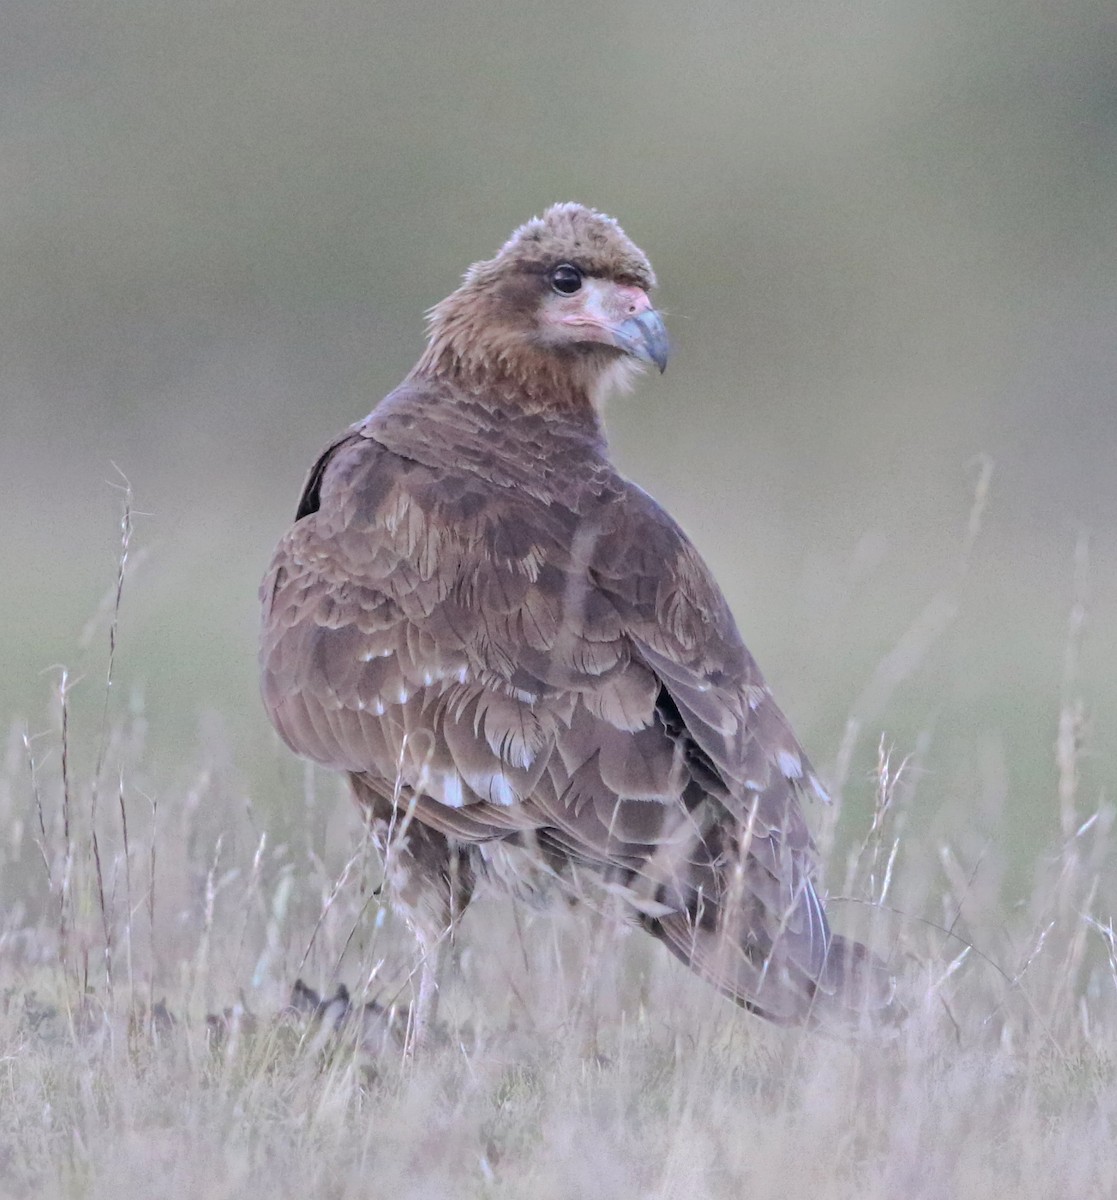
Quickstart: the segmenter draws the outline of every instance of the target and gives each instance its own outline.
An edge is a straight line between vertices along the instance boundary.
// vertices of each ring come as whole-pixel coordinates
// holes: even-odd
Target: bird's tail
[[[899,1023],[905,1012],[896,995],[896,981],[883,961],[862,943],[826,932],[823,955],[804,956],[795,936],[776,936],[767,947],[759,947],[752,938],[735,938],[724,926],[704,927],[679,912],[656,919],[645,919],[642,923],[684,963],[740,1005],[778,1024],[805,1025],[845,1034],[876,1031]]]

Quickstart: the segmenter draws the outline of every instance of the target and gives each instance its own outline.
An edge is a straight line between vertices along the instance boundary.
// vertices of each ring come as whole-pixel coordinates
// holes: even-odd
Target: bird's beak
[[[638,359],[654,364],[662,374],[669,359],[670,347],[665,325],[658,311],[650,308],[645,311],[630,317],[612,327],[615,344],[627,353]]]
[[[652,306],[646,290],[638,286],[597,278],[587,278],[579,293],[568,298],[553,297],[544,317],[547,322],[563,331],[563,341],[603,343],[637,359],[654,364],[661,372],[665,369],[669,354],[669,344],[663,318]]]

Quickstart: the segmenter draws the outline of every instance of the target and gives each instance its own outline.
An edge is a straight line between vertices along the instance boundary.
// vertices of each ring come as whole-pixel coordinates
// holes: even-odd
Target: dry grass
[[[483,896],[464,921],[443,999],[441,1043],[410,1064],[399,1051],[415,949],[375,894],[380,872],[335,781],[306,771],[298,817],[285,823],[264,821],[218,730],[202,748],[193,774],[165,786],[145,747],[142,704],[118,700],[111,666],[131,523],[125,517],[119,582],[106,609],[110,645],[105,707],[75,718],[73,681],[59,672],[49,733],[11,733],[0,796],[0,1196],[545,1197],[1090,1197],[1117,1194],[1117,965],[1109,808],[1087,805],[1079,779],[1085,721],[1075,665],[1085,618],[1085,549],[1070,630],[1056,759],[1057,795],[1008,798],[994,751],[975,746],[974,765],[928,841],[904,832],[920,797],[920,744],[906,758],[880,741],[876,812],[863,844],[829,871],[835,925],[871,937],[900,971],[912,1017],[894,1039],[847,1044],[768,1027],[722,1001],[641,934],[581,909],[538,912]],[[998,842],[1019,802],[1047,805],[1058,833],[1023,904],[1004,896]],[[873,706],[886,702],[889,673],[918,669],[918,638],[946,630],[951,584],[873,681]],[[289,1004],[298,977],[332,990],[342,980],[354,989],[353,1007]],[[292,785],[284,804],[299,808],[296,767],[284,758]],[[843,784],[853,748],[845,746],[836,773]]]

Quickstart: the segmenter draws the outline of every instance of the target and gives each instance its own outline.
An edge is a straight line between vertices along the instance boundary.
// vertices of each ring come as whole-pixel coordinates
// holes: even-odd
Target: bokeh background
[[[1092,803],[1117,784],[1117,421],[1117,11],[1110,0],[807,3],[389,3],[378,0],[6,0],[0,20],[0,718],[50,729],[56,663],[79,675],[73,703],[98,712],[105,664],[105,619],[83,634],[115,579],[122,475],[133,487],[136,529],[119,630],[116,689],[145,715],[153,790],[184,772],[216,725],[263,812],[298,818],[255,686],[256,586],[318,448],[394,386],[421,351],[423,311],[452,289],[467,263],[491,255],[515,225],[555,200],[578,199],[616,215],[656,264],[676,351],[668,373],[613,404],[608,418],[617,459],[690,530],[725,587],[746,637],[824,774],[834,772],[850,714],[860,722],[846,789],[843,837],[864,832],[880,733],[903,754],[916,751],[928,854],[939,814],[996,792],[1011,818],[995,852],[1025,888],[1036,855],[1058,829],[1055,740],[1061,704],[1081,694],[1088,714],[1080,796]],[[1078,588],[1089,602],[1079,668],[1065,680],[1067,630],[1082,539]],[[983,455],[995,463],[980,535],[964,550]]]

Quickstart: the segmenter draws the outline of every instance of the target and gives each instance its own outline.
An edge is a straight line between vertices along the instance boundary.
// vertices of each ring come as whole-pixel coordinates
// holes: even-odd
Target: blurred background
[[[52,727],[56,663],[73,671],[75,711],[99,712],[108,636],[97,606],[115,584],[122,478],[134,489],[135,531],[119,629],[117,703],[142,709],[153,793],[193,768],[216,727],[267,822],[298,820],[299,769],[277,750],[255,692],[256,587],[318,449],[398,383],[423,346],[422,314],[519,224],[554,200],[577,199],[614,214],[654,261],[676,349],[669,372],[613,403],[608,420],[619,463],[682,521],[721,579],[745,635],[822,773],[848,779],[841,837],[858,841],[867,826],[879,737],[913,754],[929,855],[941,813],[972,808],[976,837],[991,795],[1010,817],[994,851],[1025,888],[1037,853],[1059,829],[1055,741],[1061,706],[1085,698],[1079,804],[1093,806],[1117,781],[1112,732],[1117,704],[1117,12],[1111,1],[812,4],[613,2],[395,4],[370,0],[6,0],[0,24],[0,459],[5,495],[0,532],[0,717],[39,732]],[[1079,666],[1066,677],[1067,628],[1076,592],[1088,601]],[[988,459],[994,466],[979,534],[967,538],[976,489]]]

